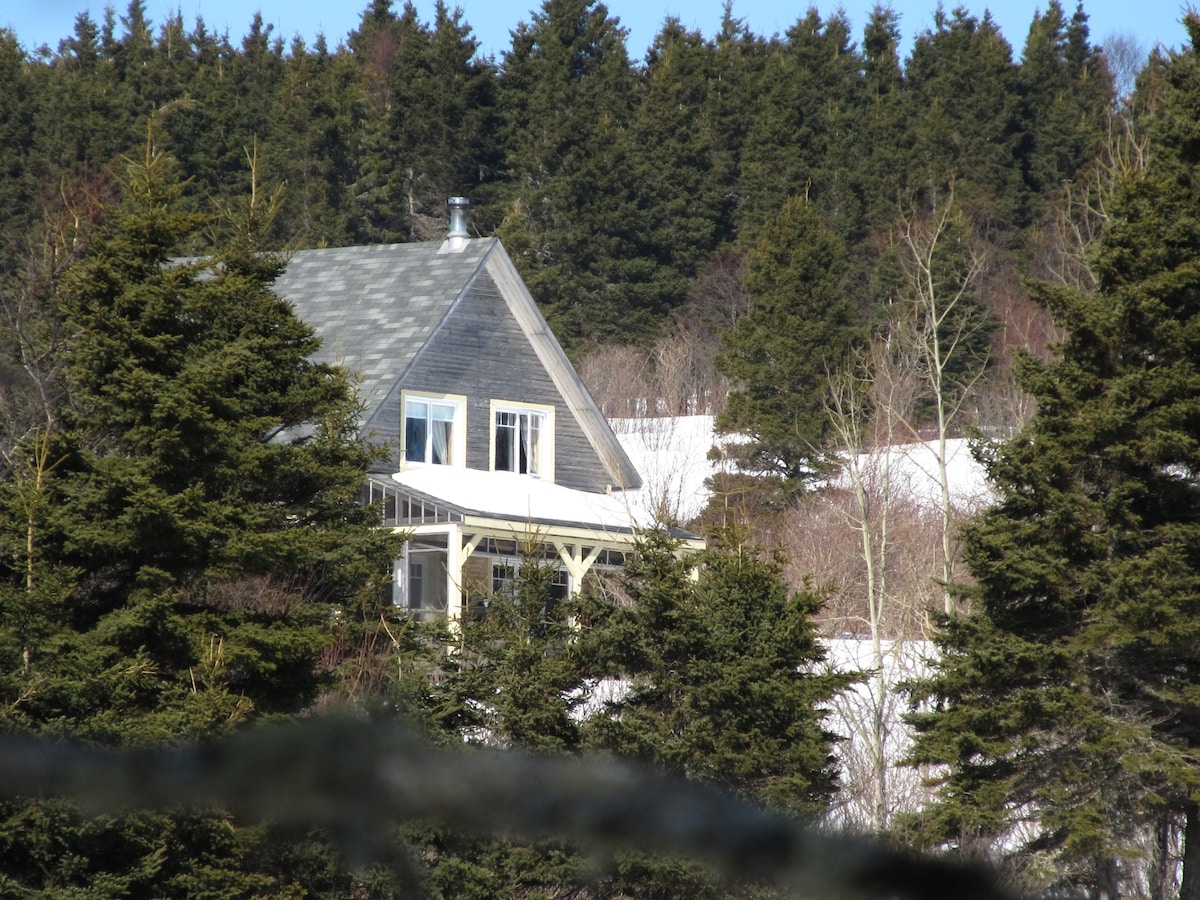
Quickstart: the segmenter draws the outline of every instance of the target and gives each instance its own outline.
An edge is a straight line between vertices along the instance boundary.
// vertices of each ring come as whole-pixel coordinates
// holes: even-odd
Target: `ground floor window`
[[[494,560],[491,567],[492,571],[491,585],[493,594],[515,597],[519,588],[519,575],[521,563],[515,560]],[[563,568],[554,567],[549,587],[550,597],[555,600],[564,600],[570,595],[570,580],[568,572]]]

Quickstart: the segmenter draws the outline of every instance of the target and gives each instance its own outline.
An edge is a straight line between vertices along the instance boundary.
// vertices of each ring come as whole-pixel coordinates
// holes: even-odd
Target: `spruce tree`
[[[629,692],[587,723],[587,735],[594,744],[703,782],[722,785],[744,796],[792,813],[813,815],[825,810],[837,787],[837,768],[831,752],[835,738],[823,725],[825,706],[836,693],[856,681],[856,675],[821,671],[824,654],[812,619],[823,599],[815,589],[790,592],[782,577],[780,559],[763,556],[733,528],[715,537],[712,549],[697,557],[680,556],[673,540],[661,530],[646,535],[623,580],[629,603],[595,602],[581,613],[583,650],[608,673],[629,679]],[[698,581],[690,571],[699,566]]]
[[[312,50],[297,36],[284,63],[284,75],[268,142],[261,145],[271,176],[289,185],[283,215],[291,244],[306,247],[340,246],[350,243],[351,221],[356,211],[352,189],[355,170],[357,128],[364,109],[362,93],[351,55],[342,48],[330,54],[322,34]]]
[[[492,148],[492,65],[476,56],[478,44],[458,10],[451,11],[441,2],[435,4],[435,20],[432,28],[420,21],[413,3],[406,2],[398,16],[388,0],[372,3],[350,40],[365,91],[366,113],[362,134],[364,144],[353,190],[360,206],[360,241],[431,240],[443,237],[445,204],[448,197],[466,193],[486,209],[486,201],[477,193],[483,184],[493,178],[497,162]]]
[[[979,20],[960,7],[947,16],[940,6],[935,16],[935,27],[918,35],[905,69],[906,112],[912,135],[912,155],[907,175],[906,194],[930,188],[936,193],[954,190],[972,217],[994,229],[1006,230],[1023,223],[1028,199],[1023,184],[1019,153],[1024,141],[1017,85],[1017,69],[1012,60],[1012,49],[988,15]]]
[[[863,332],[855,309],[847,294],[845,281],[849,268],[845,246],[806,197],[791,198],[747,258],[746,288],[753,302],[749,311],[722,337],[723,351],[717,364],[737,385],[717,423],[720,431],[749,437],[742,467],[751,472],[780,474],[796,489],[821,477],[829,464],[824,445],[829,425],[824,403],[829,378]]]
[[[644,215],[630,189],[630,139],[627,131],[638,83],[626,53],[625,32],[603,4],[588,0],[547,0],[528,23],[522,23],[513,33],[513,45],[504,57],[496,90],[501,112],[500,134],[508,183],[505,195],[506,216],[498,231],[558,339],[571,351],[594,338],[639,339],[651,334],[661,315],[642,283],[654,275],[655,260],[637,257],[635,229]]]
[[[31,177],[29,154],[32,147],[34,99],[31,80],[26,73],[27,60],[14,34],[6,30],[0,30],[0,208],[7,210],[6,221],[0,229],[0,271],[4,271],[12,253],[11,245],[18,243],[18,236],[27,232],[33,221],[31,200],[34,187]]]
[[[734,19],[732,12],[732,0],[726,0],[720,29],[712,42],[705,116],[712,122],[711,135],[713,142],[714,171],[724,188],[726,201],[718,234],[722,244],[731,243],[737,236],[735,221],[741,190],[740,186],[743,149],[757,114],[759,99],[763,92],[762,81],[770,51],[769,42],[749,31],[742,19]]]
[[[1187,18],[1191,47],[1169,59],[1158,113],[1148,124],[1150,143],[1146,167],[1118,171],[1108,227],[1093,260],[1099,286],[1095,295],[1043,284],[1036,291],[1068,335],[1052,361],[1022,360],[1020,382],[1038,402],[1037,414],[1020,434],[985,457],[999,502],[964,531],[964,557],[978,584],[968,591],[975,612],[942,621],[936,674],[913,685],[918,735],[911,761],[944,767],[938,800],[918,821],[915,833],[928,843],[1004,857],[1030,885],[1115,897],[1150,869],[1143,847],[1177,839],[1182,847],[1182,898],[1200,895],[1200,765],[1196,763],[1200,742],[1200,491],[1195,476],[1200,469],[1200,192],[1197,186],[1200,132],[1193,112],[1200,97],[1200,17]]]
[[[332,678],[321,654],[347,625],[375,615],[395,542],[356,501],[370,452],[357,441],[356,406],[344,372],[307,361],[317,345],[313,334],[270,289],[284,262],[264,245],[272,206],[258,197],[216,230],[218,250],[204,263],[173,263],[172,256],[200,222],[179,208],[180,192],[167,159],[148,151],[144,161],[129,164],[121,201],[102,224],[84,257],[63,276],[56,298],[71,336],[63,355],[72,401],[12,454],[0,490],[0,715],[5,727],[103,744],[151,745],[216,737],[253,720],[296,714],[311,705]],[[276,895],[294,890],[267,829],[230,829],[226,817],[202,810],[89,821],[66,803],[50,801],[5,805],[0,812],[0,871],[8,885],[60,895],[82,890],[147,896]],[[288,851],[304,857],[305,841],[291,842]]]
[[[628,184],[625,190],[630,200],[625,220],[629,258],[613,271],[627,286],[631,307],[650,314],[645,330],[652,331],[685,299],[688,282],[718,243],[721,227],[728,214],[728,192],[714,154],[716,140],[707,108],[713,53],[698,32],[686,32],[675,19],[668,19],[651,47],[642,76],[643,90],[629,127]]]
[[[863,49],[864,69],[864,114],[857,124],[855,140],[866,143],[860,150],[864,155],[863,173],[865,217],[869,226],[877,227],[893,218],[911,153],[909,149],[912,137],[906,121],[903,90],[903,76],[899,58],[900,34],[899,16],[890,8],[875,6],[864,29]]]
[[[813,7],[786,32],[786,41],[775,44],[764,72],[761,96],[742,151],[738,221],[743,239],[755,240],[789,197],[804,194],[826,212],[829,222],[845,240],[863,230],[858,181],[862,167],[858,142],[850,139],[863,108],[863,58],[850,39],[849,21],[840,11],[824,21]]]
[[[418,713],[444,732],[450,733],[454,740],[478,741],[488,745],[560,752],[579,749],[579,725],[572,713],[582,699],[584,676],[574,649],[572,621],[576,600],[557,598],[552,584],[556,570],[540,557],[540,548],[526,547],[521,562],[497,590],[495,585],[472,585],[472,614],[461,625],[458,654],[441,664],[446,678],[429,690],[425,705],[437,711]]]
[[[1114,100],[1112,77],[1098,48],[1090,45],[1087,18],[1081,6],[1069,20],[1059,3],[1053,0],[1044,12],[1034,15],[1018,71],[1025,112],[1028,145],[1024,152],[1026,177],[1032,190],[1040,195],[1051,191],[1064,182],[1073,180],[1099,153]]]
[[[102,741],[155,741],[227,726],[257,714],[296,711],[317,696],[322,676],[315,657],[327,634],[329,610],[374,603],[371,582],[385,572],[389,550],[355,497],[369,454],[354,438],[354,404],[344,374],[307,362],[317,339],[269,289],[283,262],[262,250],[263,208],[252,208],[223,239],[220,256],[202,264],[169,264],[171,253],[197,222],[177,209],[179,191],[164,157],[152,155],[131,167],[124,198],[85,257],[65,276],[58,299],[73,337],[65,351],[72,401],[36,443],[18,449],[12,480],[4,486],[4,504],[20,511],[6,533],[5,567],[17,591],[39,582],[41,572],[74,579],[61,601],[56,638],[38,649],[12,645],[7,693],[41,685],[28,702],[5,708],[29,728],[68,723],[72,733]],[[27,527],[30,478],[21,472],[43,472],[35,524]],[[207,694],[217,705],[207,712],[201,672],[212,675]],[[141,657],[149,668],[140,672],[129,661]],[[106,671],[120,683],[104,685]]]

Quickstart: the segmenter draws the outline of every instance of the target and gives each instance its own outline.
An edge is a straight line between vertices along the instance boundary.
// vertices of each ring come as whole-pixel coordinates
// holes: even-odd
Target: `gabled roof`
[[[361,246],[295,251],[274,291],[292,304],[298,316],[317,331],[324,343],[315,360],[342,365],[363,379],[364,386],[389,385],[398,380],[478,271],[489,252],[499,244],[495,238],[467,241],[462,251],[438,253],[443,245],[433,242]]]
[[[300,318],[314,328],[324,343],[315,360],[342,365],[358,378],[364,409],[364,436],[384,434],[397,441],[401,418],[399,392],[406,375],[420,365],[422,352],[460,309],[466,309],[485,295],[498,294],[515,334],[523,337],[563,402],[578,427],[579,440],[598,457],[605,481],[615,489],[639,488],[640,476],[552,333],[499,240],[483,238],[295,251],[275,285],[275,292],[291,303]]]

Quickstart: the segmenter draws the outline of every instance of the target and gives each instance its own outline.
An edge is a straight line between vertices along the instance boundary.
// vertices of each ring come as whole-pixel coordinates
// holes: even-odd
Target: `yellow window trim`
[[[554,405],[492,399],[489,404],[488,431],[489,435],[488,454],[488,469],[495,472],[496,416],[498,412],[535,412],[544,415],[544,427],[540,433],[541,445],[540,450],[543,471],[535,477],[550,483],[555,482],[555,410]]]
[[[406,440],[407,435],[406,418],[408,400],[436,402],[456,405],[456,410],[449,449],[452,467],[466,468],[467,399],[465,395],[442,393],[434,391],[402,390],[400,401],[400,470],[431,464],[406,460],[407,453]]]

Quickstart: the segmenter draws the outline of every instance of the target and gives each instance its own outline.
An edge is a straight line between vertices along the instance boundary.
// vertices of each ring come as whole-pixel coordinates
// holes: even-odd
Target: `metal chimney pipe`
[[[465,197],[450,197],[448,203],[450,218],[449,239],[461,238],[465,239],[470,237],[467,227],[468,223],[469,199]]]

